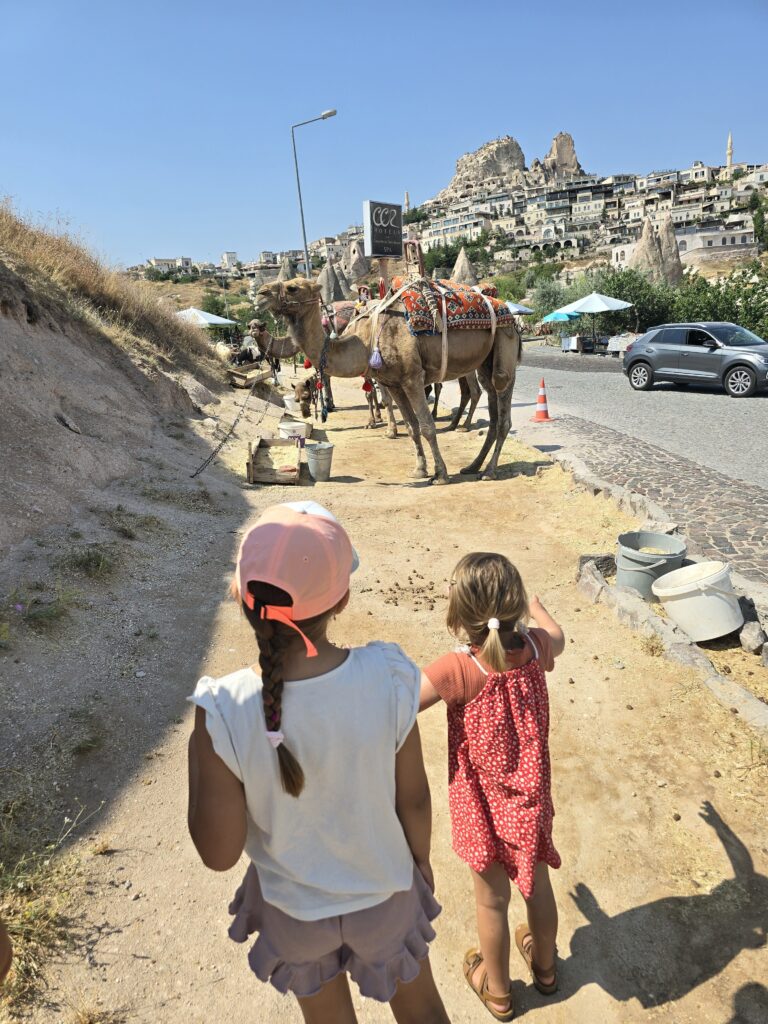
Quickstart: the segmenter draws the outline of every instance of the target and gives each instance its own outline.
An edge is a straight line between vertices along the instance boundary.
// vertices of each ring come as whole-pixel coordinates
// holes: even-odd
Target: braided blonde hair
[[[455,568],[451,582],[447,615],[447,624],[452,633],[479,648],[479,658],[497,672],[504,672],[507,667],[507,652],[524,630],[529,613],[527,594],[518,570],[505,556],[494,553],[476,552],[464,556]],[[499,629],[489,629],[488,622],[493,619],[499,620]]]

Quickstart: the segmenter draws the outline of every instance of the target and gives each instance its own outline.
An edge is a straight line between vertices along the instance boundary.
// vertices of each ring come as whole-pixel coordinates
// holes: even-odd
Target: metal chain
[[[206,458],[196,471],[191,474],[190,478],[195,478],[207,468],[221,451],[232,435],[240,420],[256,387],[252,387],[249,391],[232,424],[224,437]],[[258,427],[265,417],[269,403],[265,401],[264,408],[260,417],[254,426]]]

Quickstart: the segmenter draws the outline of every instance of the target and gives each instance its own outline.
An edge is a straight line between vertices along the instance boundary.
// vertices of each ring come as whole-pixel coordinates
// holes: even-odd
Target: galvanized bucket
[[[640,592],[644,599],[650,602],[658,600],[652,591],[652,586],[655,581],[670,571],[680,568],[687,552],[685,542],[679,537],[644,531],[635,531],[620,535],[618,539],[616,585],[632,587]],[[642,551],[649,547],[654,551]]]

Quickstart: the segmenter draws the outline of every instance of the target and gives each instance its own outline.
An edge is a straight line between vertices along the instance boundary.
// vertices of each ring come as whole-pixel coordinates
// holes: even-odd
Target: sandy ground
[[[86,882],[82,900],[85,945],[52,967],[48,997],[31,1014],[35,1024],[72,1020],[72,1004],[120,1012],[113,1018],[144,1024],[297,1022],[296,1004],[259,983],[247,970],[245,949],[226,938],[227,905],[244,868],[219,876],[201,866],[185,830],[186,747],[191,715],[184,699],[199,675],[229,672],[254,658],[254,644],[235,607],[223,599],[239,534],[250,518],[275,501],[311,496],[326,504],[347,526],[362,557],[348,610],[335,626],[339,641],[396,640],[421,664],[453,647],[442,620],[445,584],[458,557],[470,549],[498,549],[510,555],[565,629],[570,642],[550,679],[556,842],[564,863],[553,879],[560,908],[561,990],[548,1000],[526,984],[522,963],[515,957],[510,967],[518,1016],[554,1022],[755,1022],[768,1020],[765,943],[768,920],[768,842],[765,831],[765,769],[754,768],[750,735],[738,718],[716,704],[688,671],[643,653],[639,638],[613,620],[606,608],[588,605],[573,586],[578,554],[608,550],[631,521],[605,501],[576,489],[567,473],[511,439],[504,450],[502,480],[483,483],[461,479],[441,489],[408,481],[413,459],[409,441],[362,429],[365,418],[358,384],[334,384],[342,410],[331,417],[327,436],[336,444],[333,482],[312,487],[245,489],[239,485],[250,427],[246,418],[218,467],[205,475],[206,502],[163,506],[169,531],[145,536],[99,606],[99,621],[78,620],[79,633],[40,655],[26,648],[20,660],[27,688],[79,676],[81,697],[104,723],[105,744],[86,757],[70,791],[90,807],[106,802],[79,842]],[[489,1020],[461,977],[461,957],[475,937],[468,871],[450,850],[444,712],[435,707],[420,718],[434,805],[434,865],[442,911],[431,958],[452,1022]],[[440,436],[450,472],[467,463],[480,442],[476,431]],[[153,473],[153,487],[176,487],[198,457],[179,446],[177,462]],[[391,1020],[388,1009],[356,997],[361,1023]],[[522,918],[522,900],[512,907],[512,925]],[[702,820],[702,801],[714,805]]]

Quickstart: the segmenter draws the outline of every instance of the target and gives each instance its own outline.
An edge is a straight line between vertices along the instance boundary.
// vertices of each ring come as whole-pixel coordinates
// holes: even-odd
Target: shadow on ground
[[[598,897],[585,883],[579,883],[571,896],[588,923],[576,930],[570,942],[571,955],[560,964],[560,988],[557,995],[544,999],[532,989],[518,990],[519,1002],[528,1008],[568,1000],[585,985],[597,984],[618,1003],[636,999],[645,1010],[679,1000],[717,975],[744,950],[765,947],[768,927],[768,878],[755,872],[750,852],[708,801],[704,803],[701,818],[714,829],[731,863],[735,877],[722,880],[710,892],[688,896],[669,896],[610,916],[601,909]],[[768,992],[762,985],[746,985],[735,995],[733,1023],[767,1021]]]

